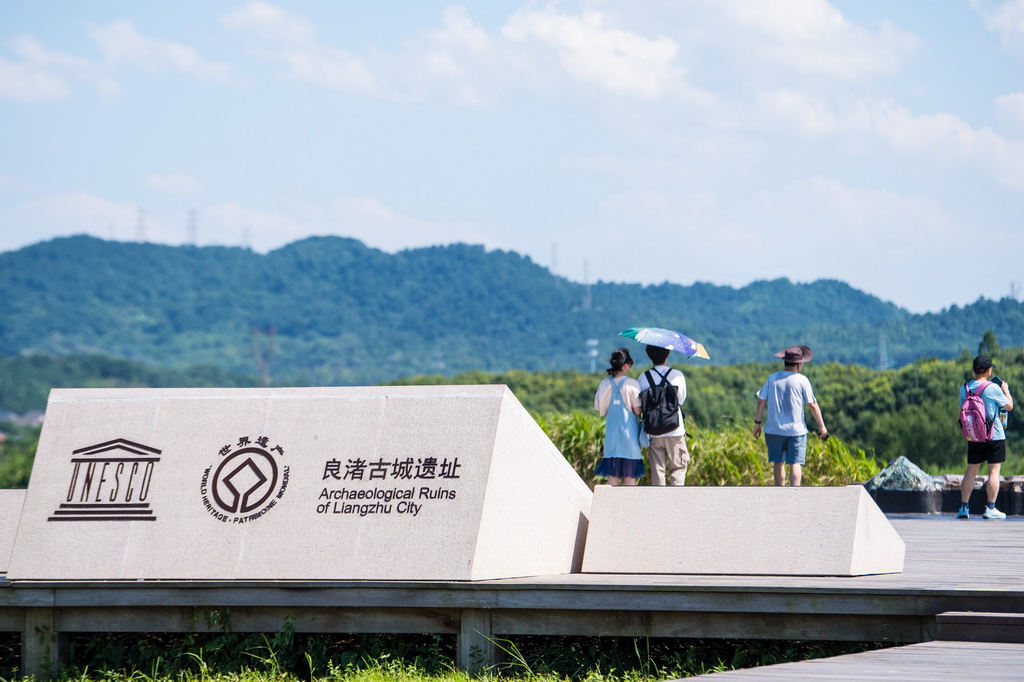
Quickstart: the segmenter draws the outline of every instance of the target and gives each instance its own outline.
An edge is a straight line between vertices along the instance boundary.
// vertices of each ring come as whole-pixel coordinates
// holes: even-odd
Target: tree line
[[[806,363],[804,370],[813,385],[836,449],[819,451],[835,461],[817,480],[836,481],[835,471],[845,471],[849,480],[868,477],[880,466],[902,455],[933,474],[958,472],[963,468],[965,447],[958,425],[958,388],[970,375],[972,352],[964,351],[954,360],[923,359],[900,368],[881,370],[836,362]],[[764,442],[752,440],[751,431],[757,391],[769,374],[781,368],[781,362],[714,366],[699,360],[671,358],[687,377],[688,397],[683,407],[694,453],[696,478],[687,479],[695,483],[752,482],[759,474]],[[446,384],[506,384],[548,433],[586,480],[600,456],[604,424],[593,409],[593,395],[604,374],[568,370],[487,372],[477,370],[451,376],[429,374],[395,380],[392,384],[419,385]],[[255,377],[231,374],[210,366],[178,371],[156,368],[115,358],[94,355],[65,358],[42,356],[0,357],[0,408],[17,412],[43,408],[50,387],[239,387],[259,385]],[[994,355],[998,375],[1009,382],[1017,394],[1024,397],[1024,347],[1001,349],[991,333],[980,347]],[[0,471],[17,470],[27,483],[32,434],[23,430],[0,449]],[[1008,459],[1002,470],[1006,476],[1022,473],[1024,418],[1013,413],[1008,422]],[[727,451],[731,460],[712,467],[711,460]],[[11,462],[9,456],[15,450],[21,453],[18,465]],[[632,372],[636,376],[646,368],[639,362]],[[735,474],[721,477],[732,466]],[[811,466],[809,483],[816,480]]]
[[[575,283],[516,253],[457,243],[388,254],[351,239],[328,237],[304,239],[263,255],[243,248],[179,246],[117,242],[79,236],[51,240],[0,254],[0,292],[6,306],[0,320],[0,356],[31,354],[62,356],[100,354],[182,371],[202,364],[276,383],[331,385],[371,385],[400,376],[439,374],[449,377],[474,370],[497,373],[518,369],[533,372],[590,369],[588,340],[594,339],[602,357],[624,341],[617,334],[627,327],[645,325],[675,328],[705,344],[716,367],[769,360],[777,348],[799,342],[813,346],[822,362],[899,367],[923,357],[954,359],[988,326],[1009,345],[1024,345],[1024,304],[1013,299],[989,300],[919,316],[832,279],[798,284],[784,279],[754,282],[741,288],[704,284]]]

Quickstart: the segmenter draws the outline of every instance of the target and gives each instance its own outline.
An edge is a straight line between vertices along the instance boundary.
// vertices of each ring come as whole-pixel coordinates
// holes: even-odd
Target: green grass
[[[61,679],[73,682],[461,682],[470,680],[536,682],[653,682],[739,668],[824,657],[879,648],[881,644],[863,643],[577,637],[520,637],[495,641],[504,654],[504,663],[475,677],[454,668],[455,636],[430,635],[297,635],[287,624],[281,632],[263,635],[234,633],[161,635],[74,635],[69,644],[70,664]],[[17,680],[17,635],[0,632],[0,682]]]

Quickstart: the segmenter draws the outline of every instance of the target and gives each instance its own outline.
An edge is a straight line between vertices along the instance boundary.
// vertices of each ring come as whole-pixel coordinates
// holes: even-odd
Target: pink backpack
[[[960,424],[963,436],[970,442],[986,442],[991,440],[995,420],[988,419],[985,405],[981,395],[992,382],[982,381],[973,392],[965,382],[966,397],[961,406],[960,415]]]

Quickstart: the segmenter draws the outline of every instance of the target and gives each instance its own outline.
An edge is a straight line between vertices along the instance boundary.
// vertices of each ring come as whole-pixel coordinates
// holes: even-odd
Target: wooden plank
[[[497,610],[492,613],[492,630],[499,635],[544,635],[556,633],[561,635],[747,639],[771,639],[860,641],[919,642],[930,638],[930,619],[914,615],[880,618],[865,615],[740,613],[611,611],[528,610]]]
[[[0,583],[0,609],[7,607],[51,607],[54,603],[54,590],[45,588],[16,589],[9,583]]]
[[[33,676],[40,679],[48,679],[59,676],[63,653],[64,636],[54,627],[54,610],[47,608],[25,608],[22,635],[21,672],[23,676]]]
[[[645,590],[640,586],[621,587],[564,585],[559,589],[538,589],[527,584],[495,586],[468,591],[442,588],[414,589],[398,584],[391,588],[359,589],[328,588],[312,591],[304,589],[290,591],[286,588],[235,588],[229,585],[201,590],[172,584],[164,587],[140,587],[124,584],[91,590],[79,588],[56,589],[55,604],[62,608],[105,606],[139,607],[153,605],[239,607],[253,605],[321,608],[387,608],[400,607],[445,608],[621,610],[680,611],[712,611],[752,613],[809,613],[823,610],[836,613],[897,615],[917,612],[920,596],[916,594],[851,590],[832,592],[821,590],[783,591],[766,584],[757,589],[701,589],[683,585],[674,590]],[[1005,593],[999,593],[999,599],[1006,599]]]
[[[978,642],[1024,643],[1024,613],[962,612],[948,612],[936,615],[936,635],[938,639]]]
[[[460,669],[471,672],[478,672],[496,664],[496,649],[491,620],[491,611],[487,609],[462,609],[460,616],[461,623],[457,643],[457,664]]]
[[[362,607],[369,608],[414,607],[435,608],[456,600],[460,607],[487,608],[494,606],[496,600],[493,593],[478,590],[468,591],[459,590],[457,584],[451,585],[420,587],[401,582],[369,588],[361,585],[347,586],[289,587],[274,583],[262,586],[237,586],[228,582],[206,587],[198,587],[186,582],[162,582],[159,587],[148,583],[129,583],[99,584],[95,587],[85,587],[72,584],[56,589],[55,605],[61,607],[95,606],[102,605],[118,606],[171,605],[179,606],[214,605],[221,607],[242,607],[250,605],[301,607]]]
[[[56,621],[57,628],[64,632],[218,632],[222,631],[247,632],[280,632],[289,621],[295,632],[390,633],[459,633],[459,610],[328,608],[251,606],[247,607],[148,607],[77,607],[59,609]]]
[[[837,682],[870,680],[874,682],[924,682],[976,680],[1008,681],[1021,679],[1024,668],[1024,645],[996,643],[930,642],[848,655],[705,675],[687,679],[714,680],[742,680],[750,682],[803,682],[820,681]]]
[[[291,616],[298,632],[453,632],[468,638],[463,658],[475,647],[486,659],[494,656],[493,636],[583,634],[671,637],[780,638],[918,642],[936,637],[938,614],[954,611],[1024,612],[1024,528],[1018,522],[957,522],[947,518],[892,520],[908,545],[904,574],[847,578],[774,576],[612,575],[583,574],[529,577],[468,583],[351,581],[299,582],[176,582],[0,583],[0,628],[19,631],[25,627],[27,607],[55,607],[52,624],[57,632],[138,631],[218,631],[228,617],[232,631],[274,632]],[[986,571],[978,571],[979,557],[984,557]]]

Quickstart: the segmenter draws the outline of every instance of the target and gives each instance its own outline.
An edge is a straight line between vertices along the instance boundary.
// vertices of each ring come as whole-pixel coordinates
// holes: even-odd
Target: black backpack
[[[668,433],[678,428],[680,416],[678,396],[676,387],[669,382],[667,378],[671,370],[664,375],[648,370],[645,374],[649,387],[641,393],[642,412],[645,431],[649,435],[659,435]],[[652,374],[660,375],[660,381],[657,385]]]

